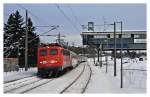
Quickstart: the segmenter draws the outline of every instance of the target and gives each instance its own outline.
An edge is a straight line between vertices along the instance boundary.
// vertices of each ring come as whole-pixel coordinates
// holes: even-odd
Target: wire
[[[9,14],[5,12],[4,11],[4,15],[8,17],[10,14]]]
[[[34,26],[37,27],[53,27],[51,29],[41,34],[42,35],[43,35],[53,30],[58,28],[60,26],[56,25],[49,25],[51,26],[48,25],[46,26]],[[34,18],[41,22],[41,19],[34,14],[30,11],[28,9],[28,14],[29,12],[33,17],[34,15]],[[26,8],[19,4],[16,4],[17,6],[25,10],[27,10]],[[40,35],[37,35],[37,36],[28,42],[29,43],[38,38]],[[43,20],[42,21],[43,23]]]
[[[64,12],[59,6],[60,5],[55,4],[57,8],[64,16],[70,23],[76,30],[80,32],[80,31],[76,26],[75,24],[74,26],[74,23],[72,21]]]
[[[55,26],[57,27],[54,27],[47,31],[39,35],[38,35],[34,38],[27,43],[31,43],[33,40],[37,39],[40,35],[43,35],[49,32],[58,28],[60,26]]]
[[[28,12],[37,19],[39,20],[39,18],[30,11],[28,9]],[[26,8],[19,4],[16,4],[16,5],[25,10],[27,10]]]
[[[37,28],[42,27],[52,27],[57,25],[49,26],[41,26],[43,25],[39,26],[40,25],[36,26],[33,27],[39,27]]]
[[[75,13],[69,4],[68,7],[70,10],[75,19],[78,23],[80,26],[81,24],[78,18],[75,14]]]
[[[29,10],[20,4],[16,4],[17,6],[25,10],[28,10],[28,13],[34,17],[34,18],[40,22],[45,22],[45,24],[49,24],[46,22],[42,19],[42,20],[37,16],[34,14]]]
[[[106,19],[103,15],[104,27],[103,31],[106,31],[106,22],[107,24]]]

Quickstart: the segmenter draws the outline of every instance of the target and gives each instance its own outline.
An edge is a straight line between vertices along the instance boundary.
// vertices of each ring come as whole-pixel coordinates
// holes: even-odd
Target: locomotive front
[[[62,59],[63,57],[61,54],[62,47],[61,49],[61,47],[53,46],[45,46],[47,47],[42,47],[38,48],[38,65],[37,63],[38,70],[38,74],[43,75],[49,75],[51,73],[56,73],[60,71],[62,71],[62,67],[63,63]]]

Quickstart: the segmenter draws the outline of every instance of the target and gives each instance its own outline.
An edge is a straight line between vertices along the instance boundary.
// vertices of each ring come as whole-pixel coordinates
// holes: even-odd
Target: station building
[[[104,31],[106,32],[97,32],[85,31],[87,32],[83,32],[81,33],[82,41],[83,45],[96,45],[94,46],[99,47],[101,45],[102,45],[102,49],[105,50],[110,50],[114,49],[114,32]],[[122,49],[125,50],[146,50],[146,33],[148,32],[141,30],[128,30],[124,31],[126,30],[122,31]],[[116,48],[117,50],[121,49],[121,32],[116,32]]]

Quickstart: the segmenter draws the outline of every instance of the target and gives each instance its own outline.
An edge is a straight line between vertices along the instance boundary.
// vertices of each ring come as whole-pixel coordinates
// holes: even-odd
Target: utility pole
[[[59,31],[58,38],[58,42],[60,45],[60,36],[61,38],[60,33]]]
[[[121,42],[120,40],[121,48],[120,52],[121,54],[121,64],[120,75],[120,79],[121,83],[120,81],[120,87],[123,88],[123,59],[122,61],[123,57],[123,53],[122,55],[123,48],[123,44],[122,35],[123,35],[122,30],[122,21],[117,22],[115,23],[120,23],[121,29]]]
[[[26,31],[25,44],[25,71],[29,70],[28,69],[28,11],[26,9],[26,23],[25,21],[26,27]]]
[[[108,60],[107,49],[106,49],[105,53],[106,57],[106,72],[107,74],[107,70]],[[108,47],[108,39],[107,37],[106,44],[106,48],[109,48]]]
[[[98,64],[99,62],[99,53],[100,49],[98,48],[97,47],[97,51],[98,55],[97,53],[98,57],[97,55],[98,59]]]
[[[116,23],[114,21],[114,76],[116,76]]]
[[[100,67],[102,67],[102,47],[103,45],[101,43],[100,50]]]
[[[123,57],[122,54],[123,56],[122,51],[123,47],[122,34],[122,21],[120,22],[121,24],[121,88],[123,88],[123,60],[122,59]]]

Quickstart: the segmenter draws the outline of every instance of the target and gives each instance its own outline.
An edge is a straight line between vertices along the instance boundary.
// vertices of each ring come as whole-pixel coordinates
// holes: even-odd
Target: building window
[[[131,38],[134,38],[134,34],[131,34]]]
[[[107,36],[105,35],[94,35],[94,38],[107,38]]]
[[[123,33],[122,38],[131,38],[131,34],[124,34]]]
[[[140,35],[134,35],[134,38],[140,38]]]
[[[111,33],[110,38],[114,38],[114,35],[112,34]]]
[[[92,38],[93,38],[93,35],[88,35],[87,37],[89,38],[87,39]]]
[[[121,34],[119,34],[119,38],[121,38]]]
[[[108,33],[107,38],[110,38],[110,34],[109,35]]]

